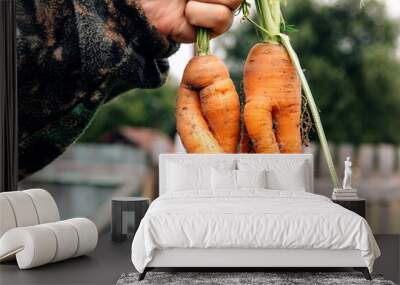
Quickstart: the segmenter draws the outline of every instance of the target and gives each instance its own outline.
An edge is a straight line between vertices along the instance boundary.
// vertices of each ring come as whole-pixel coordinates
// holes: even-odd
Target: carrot
[[[244,118],[245,127],[252,142],[254,151],[258,153],[300,153],[302,148],[300,128],[301,116],[301,84],[296,70],[284,46],[280,43],[279,38],[282,17],[280,9],[280,0],[256,0],[257,10],[259,14],[260,23],[258,24],[249,19],[253,23],[260,28],[263,42],[255,45],[250,51],[246,60],[244,71],[243,83],[245,95]],[[242,10],[245,17],[249,14],[245,0],[242,5]]]
[[[244,69],[244,77],[243,82],[246,101],[244,109],[244,120],[249,136],[253,143],[254,150],[258,153],[300,153],[302,149],[300,130],[301,104],[301,87],[299,78],[295,69],[285,49],[282,45],[273,43],[259,43],[252,48],[247,58]]]
[[[176,109],[176,114],[177,130],[181,138],[183,144],[188,153],[222,153],[223,150],[218,143],[209,129],[208,125],[201,112],[201,108],[198,93],[185,86],[179,86]]]
[[[256,26],[262,37],[264,43],[255,46],[251,51],[246,62],[245,72],[244,76],[249,90],[246,91],[245,124],[249,131],[249,135],[255,144],[256,151],[277,152],[277,146],[283,152],[301,152],[300,125],[300,91],[300,82],[303,89],[307,104],[312,116],[321,146],[331,177],[334,188],[340,188],[340,185],[317,106],[297,55],[290,42],[290,38],[286,33],[292,31],[293,27],[285,24],[280,5],[286,0],[255,0],[258,16],[258,23],[249,18],[250,4],[247,0],[243,0],[240,7],[243,17]],[[263,72],[258,79],[253,67],[255,60],[273,65],[269,68],[260,67],[258,71]],[[258,110],[267,114],[267,118],[261,124],[256,121],[260,115],[252,114]],[[264,87],[259,87],[257,92],[251,89],[255,87],[262,83]],[[267,131],[266,138],[262,138],[262,131]],[[272,57],[268,60],[264,58],[268,56]],[[261,82],[261,76],[266,82]]]
[[[186,66],[180,87],[178,91],[176,112],[177,128],[179,134],[186,149],[190,153],[236,153],[240,130],[240,108],[239,97],[226,67],[221,60],[212,55],[202,54],[192,58]]]

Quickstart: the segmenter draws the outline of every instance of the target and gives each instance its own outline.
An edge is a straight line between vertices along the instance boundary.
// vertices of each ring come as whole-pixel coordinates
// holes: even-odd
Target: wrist
[[[136,0],[132,1],[112,0],[117,10],[119,20],[121,24],[124,35],[134,50],[138,53],[150,58],[164,58],[170,56],[176,49],[176,43],[169,39],[162,33],[161,33],[153,23],[147,16],[143,6],[146,3],[152,3],[155,1],[142,1]]]

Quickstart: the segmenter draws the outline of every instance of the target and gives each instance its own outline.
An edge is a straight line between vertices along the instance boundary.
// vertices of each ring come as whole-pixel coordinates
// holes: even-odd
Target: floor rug
[[[138,281],[139,273],[132,273],[122,274],[115,285],[139,285],[154,284],[161,285],[168,284],[173,285],[196,284],[231,285],[263,284],[270,285],[296,285],[300,284],[351,285],[365,284],[372,285],[396,285],[391,281],[386,280],[380,275],[372,275],[373,281],[366,280],[361,273],[357,272],[148,272],[144,280]]]

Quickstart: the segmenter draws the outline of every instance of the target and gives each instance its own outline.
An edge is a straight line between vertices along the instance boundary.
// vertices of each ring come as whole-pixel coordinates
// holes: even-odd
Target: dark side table
[[[338,204],[347,209],[354,212],[361,216],[361,217],[366,218],[366,199],[358,198],[359,199],[349,200],[339,200],[333,199],[332,201],[337,204]]]
[[[150,202],[150,198],[140,197],[116,197],[112,199],[112,214],[111,231],[112,241],[122,241],[131,236],[133,237],[137,230],[141,221],[145,214],[149,206]]]

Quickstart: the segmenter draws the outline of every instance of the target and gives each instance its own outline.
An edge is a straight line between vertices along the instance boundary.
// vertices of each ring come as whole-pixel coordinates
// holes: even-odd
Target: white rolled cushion
[[[50,193],[45,190],[41,189],[30,189],[28,190],[24,190],[23,192],[29,195],[33,202],[36,209],[37,215],[38,213],[39,224],[49,223],[59,221],[60,219],[58,208],[53,198]]]
[[[72,218],[74,219],[65,220],[65,222],[71,224],[76,230],[78,234],[78,247],[74,255],[74,257],[78,256],[83,255],[94,250],[97,244],[98,238],[98,233],[96,225],[91,221],[85,218]]]
[[[57,245],[56,252],[51,262],[55,262],[73,257],[78,249],[78,244],[79,240],[78,233],[73,225],[65,221],[61,221],[52,223],[44,224],[42,225],[52,230],[56,237]]]
[[[1,195],[0,196],[0,237],[8,230],[17,227],[16,222],[12,207],[11,208],[10,202],[6,198]]]
[[[57,246],[56,237],[52,230],[42,225],[35,225],[37,226],[22,227],[14,228],[6,232],[0,239],[0,260],[6,260],[16,254],[17,263],[20,269],[26,269],[39,266],[51,262],[55,255]]]
[[[211,190],[211,167],[190,166],[174,163],[169,163],[168,168],[167,189],[170,191],[181,191],[197,189],[204,189]]]
[[[98,239],[98,234],[96,226],[90,220],[83,218],[76,218],[47,224],[43,224],[26,227],[20,227],[14,228],[6,232],[0,239],[0,261],[4,261],[16,257],[18,265],[20,269],[27,269],[62,260],[86,254],[91,251],[96,247]]]
[[[38,216],[33,201],[30,196],[22,191],[15,191],[11,192],[4,192],[0,194],[9,201],[14,213],[17,227],[22,227],[35,225],[39,223]]]
[[[265,170],[236,170],[236,174],[237,184],[238,189],[243,188],[267,188],[267,171]]]
[[[237,186],[236,179],[236,170],[224,169],[218,169],[212,168],[212,189],[215,190],[219,190],[223,189],[224,190],[228,190],[233,191],[231,190],[236,190]]]

